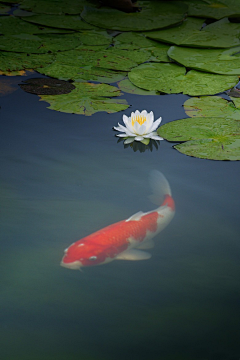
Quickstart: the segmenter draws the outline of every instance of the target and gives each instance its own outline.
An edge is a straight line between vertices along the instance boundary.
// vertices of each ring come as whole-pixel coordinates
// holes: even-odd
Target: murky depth
[[[1,245],[1,277],[2,281],[1,308],[2,328],[0,342],[2,360],[13,360],[110,360],[114,359],[151,360],[236,360],[240,358],[239,331],[240,272],[239,213],[239,162],[201,160],[185,156],[172,149],[172,144],[162,141],[158,150],[135,153],[131,147],[125,149],[115,136],[112,128],[121,120],[123,113],[110,114],[99,113],[89,117],[60,113],[47,109],[44,101],[39,102],[37,96],[28,94],[19,89],[11,95],[1,97]],[[149,193],[148,174],[153,168],[161,171],[169,181],[176,204],[176,216],[167,228],[156,237],[151,259],[144,261],[114,261],[103,266],[86,268],[82,272],[65,269],[59,266],[65,248],[75,241],[114,222],[124,219],[141,210],[148,211],[154,208],[148,198]],[[188,96],[178,95],[152,96],[135,96],[124,94],[132,107],[125,111],[127,115],[136,109],[154,111],[155,117],[163,116],[163,123],[186,117],[182,105]]]

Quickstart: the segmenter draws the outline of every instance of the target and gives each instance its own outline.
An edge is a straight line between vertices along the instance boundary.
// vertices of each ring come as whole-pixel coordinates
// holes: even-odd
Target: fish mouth
[[[68,268],[74,270],[81,270],[79,269],[83,266],[81,262],[80,261],[76,261],[69,263],[67,263],[63,262],[63,259],[60,264],[63,267]]]

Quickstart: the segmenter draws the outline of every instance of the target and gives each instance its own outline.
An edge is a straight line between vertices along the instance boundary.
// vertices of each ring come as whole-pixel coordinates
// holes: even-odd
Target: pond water
[[[140,152],[119,143],[112,128],[122,119],[123,112],[112,114],[98,113],[90,117],[57,112],[47,109],[48,104],[34,95],[26,93],[19,88],[12,94],[0,97],[1,131],[1,293],[1,335],[0,340],[1,360],[124,360],[236,360],[240,358],[239,336],[240,303],[239,180],[240,170],[238,162],[204,160],[185,156],[174,150],[169,142],[161,141],[158,150]],[[167,228],[156,237],[155,248],[150,250],[152,258],[145,261],[115,261],[102,266],[84,268],[82,272],[59,267],[65,248],[75,241],[107,225],[126,218],[139,211],[148,211],[155,208],[148,198],[150,191],[148,180],[149,173],[153,168],[161,171],[169,181],[176,204],[176,215]],[[156,117],[163,116],[163,123],[186,117],[182,105],[188,97],[183,95],[143,96],[123,94],[131,107],[123,113],[128,114],[137,109],[153,111]]]

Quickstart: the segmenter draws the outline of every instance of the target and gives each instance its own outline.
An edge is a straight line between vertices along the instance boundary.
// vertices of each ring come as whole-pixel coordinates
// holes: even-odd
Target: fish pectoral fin
[[[123,252],[118,255],[117,255],[115,259],[120,260],[133,260],[131,261],[144,260],[149,259],[151,256],[151,254],[146,252],[134,249],[130,249]]]
[[[130,218],[127,219],[126,222],[131,221],[136,221],[140,220],[140,219],[144,213],[141,211],[138,212],[130,217]]]
[[[137,248],[138,249],[150,249],[154,247],[155,245],[153,240],[151,240],[153,239],[149,240],[140,244]]]

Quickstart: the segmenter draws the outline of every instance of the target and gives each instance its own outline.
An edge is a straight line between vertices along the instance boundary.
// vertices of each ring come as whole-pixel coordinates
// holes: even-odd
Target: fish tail
[[[152,195],[149,197],[152,203],[156,205],[161,205],[166,197],[167,196],[171,196],[172,195],[170,186],[167,180],[164,175],[160,172],[156,170],[152,170],[150,173],[150,177],[149,180],[152,191]]]

